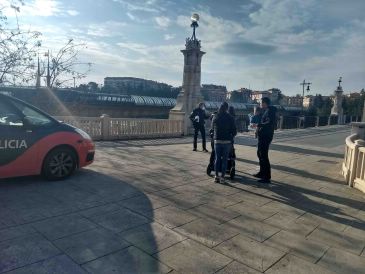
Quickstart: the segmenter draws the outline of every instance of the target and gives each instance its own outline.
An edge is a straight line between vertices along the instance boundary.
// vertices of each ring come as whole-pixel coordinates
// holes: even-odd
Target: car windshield
[[[43,114],[33,109],[22,103],[13,101],[13,103],[22,113],[24,115],[23,119],[27,121],[30,125],[35,126],[45,126],[53,124],[53,121],[49,118]]]

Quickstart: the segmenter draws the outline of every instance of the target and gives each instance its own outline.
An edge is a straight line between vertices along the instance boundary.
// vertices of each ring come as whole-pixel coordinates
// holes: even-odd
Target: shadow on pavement
[[[344,156],[343,154],[339,153],[327,152],[315,150],[308,149],[291,146],[281,145],[283,144],[276,144],[274,143],[270,145],[270,150],[282,151],[295,153],[307,155],[312,155],[319,156],[337,158],[341,158],[341,160]]]
[[[316,180],[324,181],[337,184],[344,184],[343,181],[316,174],[308,172],[304,170],[301,170],[281,165],[271,164],[272,169],[276,169],[284,172],[299,176]],[[257,161],[254,161],[246,159],[241,158],[237,158],[236,160],[242,162],[248,163],[250,164],[257,165]]]
[[[292,185],[290,183],[274,181],[270,184],[261,184],[249,177],[243,176],[237,176],[235,182],[229,185],[231,187],[236,188],[235,183],[253,186],[253,187],[266,189],[272,193],[269,196],[265,191],[262,195],[256,191],[252,191],[245,189],[237,188],[243,191],[258,197],[271,199],[276,202],[307,212],[322,218],[342,224],[347,225],[363,230],[365,229],[365,225],[363,221],[354,217],[354,216],[348,214],[341,209],[346,208],[361,210],[365,208],[365,202],[351,199],[310,189]],[[272,195],[273,192],[276,195]]]
[[[25,273],[49,273],[58,269],[73,269],[72,273],[82,273],[81,266],[91,273],[154,273],[167,272],[162,265],[144,250],[157,251],[157,247],[152,229],[150,224],[153,219],[153,209],[149,198],[137,188],[116,177],[86,169],[79,171],[70,178],[64,181],[47,182],[38,177],[29,177],[0,180],[0,273],[18,268]],[[62,260],[50,261],[54,259],[54,254],[61,254],[55,257],[63,256]],[[142,228],[138,230],[138,234],[134,234],[135,227]]]

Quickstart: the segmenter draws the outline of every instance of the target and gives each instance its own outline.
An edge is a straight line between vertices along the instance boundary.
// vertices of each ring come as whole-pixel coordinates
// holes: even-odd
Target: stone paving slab
[[[240,214],[231,209],[227,208],[225,208],[212,204],[214,205],[202,205],[189,210],[190,213],[200,218],[206,219],[206,220],[214,222],[217,224],[220,224],[228,221],[240,216]]]
[[[175,229],[177,232],[203,244],[211,248],[233,237],[239,233],[234,229],[220,225],[218,225],[214,222],[202,219],[199,219],[192,222],[186,224]]]
[[[265,244],[257,242],[254,240],[239,235],[223,243],[214,248],[216,250],[229,257],[234,259],[259,271],[264,272],[284,256],[285,252],[275,249]]]
[[[333,274],[335,273],[331,271],[316,264],[311,263],[305,260],[299,258],[293,255],[288,254],[284,257],[271,268],[267,271],[264,273],[271,274],[326,274]]]
[[[149,222],[147,218],[141,215],[135,213],[127,209],[121,209],[121,210],[98,216],[91,218],[92,221],[100,225],[105,228],[117,233]]]
[[[213,273],[227,265],[233,260],[203,245],[197,243],[191,240],[185,240],[155,255],[158,259],[171,267],[179,272],[184,273]]]
[[[236,261],[234,261],[216,273],[219,274],[238,274],[236,273],[245,274],[258,274],[263,272],[259,272],[247,266]]]
[[[331,229],[323,228],[316,228],[308,237],[308,239],[326,244],[332,247],[336,247],[353,253],[359,256],[363,250],[365,246],[365,241],[357,236],[352,234],[348,232],[347,233],[341,232],[332,231]]]
[[[48,274],[52,273],[56,274],[86,274],[87,272],[81,267],[77,263],[73,262],[70,258],[65,255],[59,255],[45,260],[14,270],[6,273],[11,274]]]
[[[115,235],[111,232],[104,229],[94,229],[54,241],[54,245],[64,252],[69,256],[76,262],[80,264],[96,259],[99,257],[106,255],[130,246],[130,244],[120,239]]]
[[[357,256],[348,252],[334,248],[330,248],[326,253],[317,264],[336,273],[348,273],[365,274],[365,258]]]
[[[21,225],[23,226],[18,226],[4,229],[0,230],[0,242],[2,241],[9,240],[17,238],[31,234],[36,233],[36,231],[32,226],[28,225]]]
[[[237,159],[236,163],[237,177],[227,185],[213,184],[213,178],[206,175],[205,171],[210,155],[202,152],[191,153],[191,143],[152,146],[148,141],[138,141],[138,146],[128,142],[118,148],[118,142],[98,142],[95,163],[77,172],[66,181],[46,182],[38,177],[0,180],[0,272],[9,271],[16,273],[80,273],[84,271],[94,273],[136,273],[230,273],[295,273],[362,273],[365,254],[365,195],[345,185],[339,171],[341,166],[343,147],[338,146],[321,148],[305,144],[314,142],[312,134],[297,140],[293,137],[288,144],[276,139],[271,148],[270,154],[272,165],[273,184],[260,185],[251,175],[257,171],[256,148],[249,145],[238,137],[236,145]],[[346,138],[346,133],[334,131],[337,138]]]
[[[245,216],[241,216],[231,220],[221,226],[233,229],[242,235],[255,240],[259,242],[262,242],[271,237],[280,231],[280,229],[274,226],[261,222],[257,221]]]
[[[130,247],[100,258],[85,264],[82,266],[90,273],[100,274],[119,273],[124,274],[137,273],[168,273],[171,269],[167,266],[161,263],[154,258],[147,254],[134,247]]]
[[[150,254],[154,254],[186,239],[186,237],[172,230],[157,223],[152,223],[137,227],[137,228],[122,232],[119,235],[120,237],[137,247]]]
[[[33,234],[33,235],[15,239],[4,241],[0,243],[0,273],[22,267],[45,259],[50,258],[61,253],[58,249],[47,240],[40,235]]]
[[[265,241],[265,245],[266,244],[283,251],[283,252],[290,253],[297,256],[301,258],[313,262],[311,263],[316,263],[325,253],[329,248],[329,247],[323,244],[309,240],[297,235],[283,230],[273,236],[269,239]]]
[[[192,214],[188,212],[172,206],[167,206],[158,209],[154,211],[154,217],[153,215],[154,220],[168,227],[169,228],[174,228],[190,222],[198,218]]]
[[[48,239],[53,240],[57,239],[73,234],[80,232],[85,231],[92,229],[96,227],[96,225],[85,218],[77,214],[68,215],[64,216],[51,218],[44,221],[33,223],[33,227],[42,234]]]

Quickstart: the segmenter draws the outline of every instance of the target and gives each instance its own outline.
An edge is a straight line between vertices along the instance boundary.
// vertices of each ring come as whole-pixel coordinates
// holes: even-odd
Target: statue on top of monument
[[[193,33],[191,37],[186,39],[186,49],[191,49],[195,48],[200,49],[201,47],[200,42],[201,41],[196,38],[196,28],[200,27],[199,26],[198,22],[200,18],[198,14],[197,13],[193,13],[191,17],[191,26],[193,29]]]

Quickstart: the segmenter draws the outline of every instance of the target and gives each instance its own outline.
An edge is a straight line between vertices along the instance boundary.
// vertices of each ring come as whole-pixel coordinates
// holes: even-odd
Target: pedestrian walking
[[[213,131],[214,135],[215,157],[215,177],[214,181],[218,183],[225,183],[225,173],[226,173],[228,157],[232,146],[232,141],[234,137],[237,133],[236,128],[233,117],[228,113],[228,105],[225,101],[220,107],[218,112],[213,119],[212,124]],[[218,175],[220,171],[221,175]]]
[[[209,119],[209,116],[205,109],[205,104],[203,103],[199,103],[198,108],[194,109],[190,116],[190,120],[192,121],[194,128],[194,134],[193,151],[197,151],[197,140],[199,132],[201,133],[202,141],[202,147],[204,152],[209,152],[206,148],[206,140],[205,123],[205,119]]]
[[[264,97],[261,102],[262,114],[261,120],[257,126],[257,135],[258,141],[257,154],[259,161],[260,167],[260,171],[253,176],[260,179],[259,180],[260,183],[270,183],[271,179],[271,167],[269,159],[269,148],[271,143],[273,139],[276,122],[276,113],[277,109],[273,106],[271,106],[271,101],[268,97]]]

